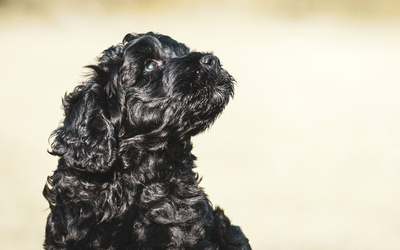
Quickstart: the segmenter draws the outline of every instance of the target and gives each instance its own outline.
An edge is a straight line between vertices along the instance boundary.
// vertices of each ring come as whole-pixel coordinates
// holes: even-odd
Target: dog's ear
[[[61,157],[60,165],[87,172],[100,173],[108,172],[113,166],[116,160],[118,131],[120,127],[123,114],[124,101],[124,95],[118,74],[121,61],[121,46],[117,47],[112,47],[105,51],[99,59],[99,63],[96,65],[87,66],[93,70],[87,83],[80,85],[71,94],[66,94],[63,103],[65,114],[65,118],[61,126],[52,133],[54,140],[52,144],[52,149],[50,153]]]
[[[63,125],[53,132],[54,140],[52,144],[52,149],[51,154],[59,156],[63,159],[62,164],[82,171],[95,172],[107,172],[112,167],[116,157],[116,149],[115,130],[105,110],[105,103],[101,103],[101,90],[93,86],[79,86],[70,94],[65,96],[63,103],[65,114]]]

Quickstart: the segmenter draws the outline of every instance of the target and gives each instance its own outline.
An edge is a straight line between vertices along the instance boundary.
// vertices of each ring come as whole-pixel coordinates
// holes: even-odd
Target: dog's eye
[[[157,67],[161,64],[156,61],[152,60],[148,60],[145,64],[145,71],[149,71],[148,72],[153,70],[157,68]]]

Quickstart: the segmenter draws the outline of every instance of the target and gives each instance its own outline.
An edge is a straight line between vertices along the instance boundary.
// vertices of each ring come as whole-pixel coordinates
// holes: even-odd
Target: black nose
[[[213,55],[205,55],[200,59],[200,63],[204,66],[211,67],[220,68],[219,58]]]

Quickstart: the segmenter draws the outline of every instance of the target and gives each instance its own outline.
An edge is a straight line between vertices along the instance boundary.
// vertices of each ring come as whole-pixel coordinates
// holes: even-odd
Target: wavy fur
[[[218,58],[208,53],[192,52],[184,45],[167,36],[151,33],[143,34],[127,34],[122,43],[105,50],[99,58],[97,64],[88,66],[91,72],[87,80],[64,98],[63,103],[65,118],[61,126],[52,133],[53,140],[51,154],[59,157],[58,166],[42,193],[51,206],[46,227],[45,249],[250,249],[248,241],[238,227],[233,226],[220,208],[213,209],[203,189],[199,187],[199,178],[193,170],[196,157],[191,154],[192,146],[190,138],[208,128],[222,111],[233,95],[233,78],[219,66]]]

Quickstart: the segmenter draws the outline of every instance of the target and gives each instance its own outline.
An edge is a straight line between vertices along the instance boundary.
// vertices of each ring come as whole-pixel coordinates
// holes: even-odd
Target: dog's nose
[[[214,67],[219,69],[220,67],[220,65],[219,58],[213,55],[205,55],[200,59],[200,63],[204,66],[210,67]]]

